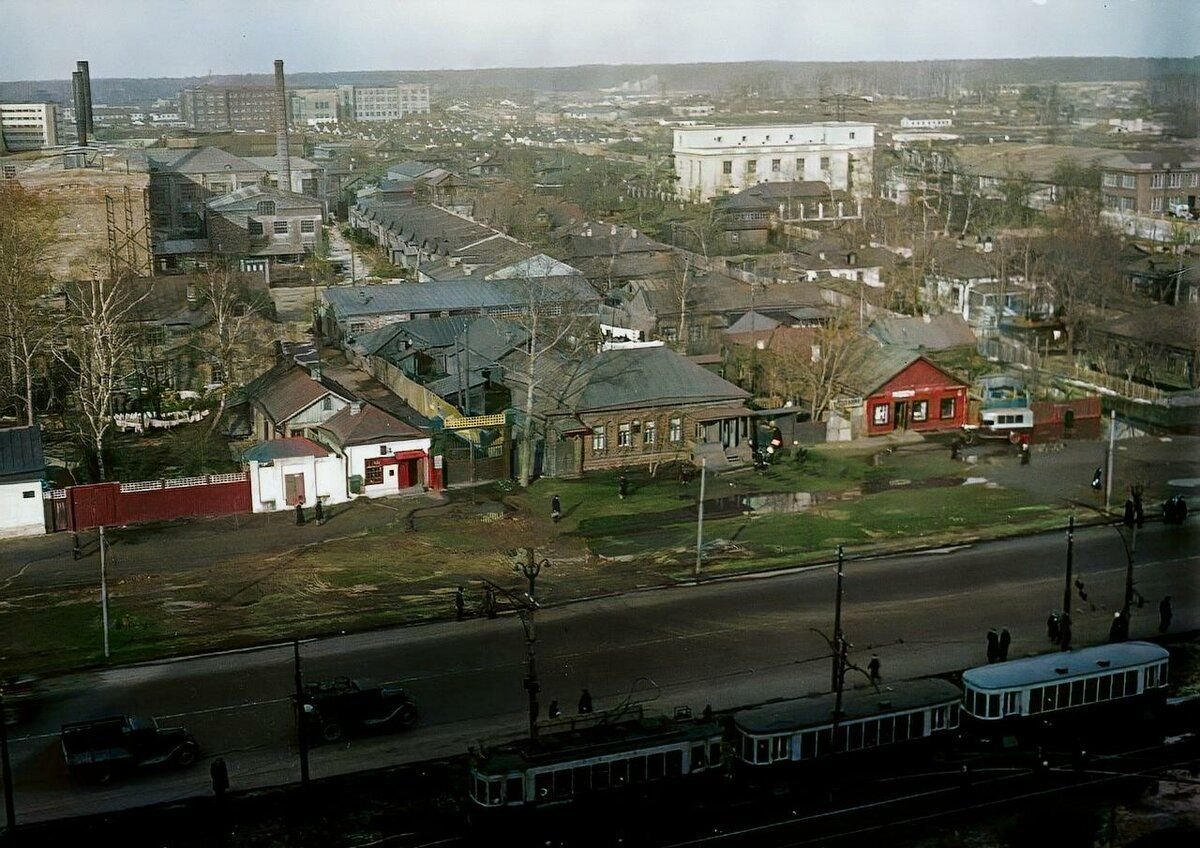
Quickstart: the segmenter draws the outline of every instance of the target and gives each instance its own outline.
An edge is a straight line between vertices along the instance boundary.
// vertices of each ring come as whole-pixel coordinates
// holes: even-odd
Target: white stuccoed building
[[[673,145],[678,195],[682,200],[703,201],[762,182],[823,181],[836,191],[847,191],[859,198],[870,197],[873,184],[874,124],[853,122],[824,122],[804,125],[722,126],[675,129]]]

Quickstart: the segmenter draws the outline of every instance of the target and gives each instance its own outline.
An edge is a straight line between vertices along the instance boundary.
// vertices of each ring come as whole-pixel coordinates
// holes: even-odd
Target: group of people
[[[1051,611],[1047,621],[1047,633],[1049,641],[1053,644],[1059,645],[1064,652],[1070,649],[1072,635],[1070,614]]]
[[[1012,637],[1006,628],[1001,628],[998,633],[993,627],[987,634],[987,641],[986,656],[989,664],[1007,661]]]
[[[498,614],[498,603],[495,589],[489,586],[485,588],[481,610],[488,619],[496,618]],[[457,620],[462,621],[466,616],[466,603],[464,586],[459,585],[456,590],[454,600]]]
[[[578,703],[578,714],[582,715],[586,715],[593,712],[593,700],[588,688],[583,688]],[[549,705],[548,710],[548,718],[553,720],[561,717],[561,710],[558,700],[552,700]]]
[[[1180,524],[1187,518],[1188,508],[1185,499],[1181,494],[1176,494],[1164,501],[1162,508],[1164,523],[1173,524]]]

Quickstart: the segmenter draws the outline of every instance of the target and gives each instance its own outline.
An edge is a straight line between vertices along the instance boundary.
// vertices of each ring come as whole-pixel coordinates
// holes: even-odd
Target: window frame
[[[939,412],[941,420],[953,419],[956,416],[957,398],[952,396],[940,398],[940,403]]]
[[[632,426],[630,422],[622,422],[618,424],[617,445],[618,448],[628,448],[632,447]]]
[[[873,426],[883,426],[888,424],[890,420],[891,409],[890,403],[877,403],[872,406],[872,420]]]
[[[592,449],[593,453],[602,453],[606,451],[607,447],[606,425],[602,424],[592,428]]]

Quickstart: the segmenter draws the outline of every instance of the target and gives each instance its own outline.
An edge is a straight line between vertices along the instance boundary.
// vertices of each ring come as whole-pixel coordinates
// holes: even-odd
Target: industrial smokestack
[[[80,59],[77,63],[77,69],[82,76],[83,86],[83,92],[86,111],[86,128],[89,136],[95,136],[93,107],[89,65],[88,61]]]
[[[77,136],[77,144],[81,147],[86,146],[88,135],[87,109],[84,93],[84,81],[82,72],[77,70],[72,73],[73,102],[76,119]]]
[[[274,62],[276,96],[277,144],[277,156],[279,161],[278,174],[278,188],[283,191],[291,191],[291,182],[290,159],[288,137],[288,129],[287,100],[284,77],[284,61],[277,58]]]

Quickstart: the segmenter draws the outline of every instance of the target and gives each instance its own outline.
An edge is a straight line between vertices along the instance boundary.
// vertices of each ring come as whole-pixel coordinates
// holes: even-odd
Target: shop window
[[[956,398],[952,397],[943,397],[940,401],[940,415],[941,419],[954,419],[956,412]]]
[[[915,422],[923,422],[928,420],[928,407],[929,405],[927,400],[913,401],[911,416],[911,420]]]
[[[873,424],[877,426],[886,425],[889,420],[889,408],[888,404],[876,404],[872,409],[872,416]]]
[[[368,485],[375,485],[382,484],[384,480],[383,471],[383,467],[378,460],[367,459],[365,463],[365,483]]]

